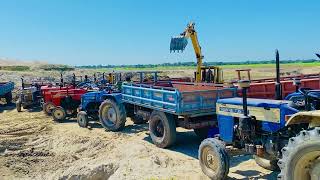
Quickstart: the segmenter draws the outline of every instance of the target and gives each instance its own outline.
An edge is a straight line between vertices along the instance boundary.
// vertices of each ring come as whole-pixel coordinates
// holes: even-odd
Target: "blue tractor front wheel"
[[[87,114],[85,111],[80,111],[77,115],[77,121],[79,126],[85,128],[88,126],[88,122],[89,122]]]
[[[199,161],[202,171],[209,177],[214,180],[222,180],[226,178],[228,174],[229,170],[229,157],[225,148],[222,142],[217,139],[213,138],[208,138],[204,140],[203,140],[199,148]]]

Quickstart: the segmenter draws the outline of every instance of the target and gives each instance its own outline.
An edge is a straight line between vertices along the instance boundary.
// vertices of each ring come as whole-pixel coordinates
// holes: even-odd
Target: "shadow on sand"
[[[5,111],[10,111],[15,109],[16,107],[14,103],[9,103],[11,104],[0,104],[0,113],[1,113]]]
[[[5,104],[0,104],[0,113],[4,112],[5,111],[9,111],[16,110],[16,105],[15,103],[11,103],[7,105]],[[35,107],[31,107],[27,109],[22,108],[22,110],[20,111],[25,112],[41,112],[42,110],[42,108],[38,106],[33,106]]]
[[[198,159],[198,149],[201,142],[201,141],[198,137],[193,131],[187,131],[183,132],[177,132],[177,139],[175,145],[167,149],[169,150],[181,153],[189,156],[193,158]],[[240,177],[245,177],[243,178],[239,178],[242,179],[276,179],[278,172],[273,172],[269,174],[261,174],[261,172],[255,170],[251,170],[249,169],[247,170],[238,170],[231,173],[240,175]],[[232,155],[230,158],[230,168],[234,167],[242,163],[251,159],[252,159],[252,155],[247,155],[244,154],[240,155]],[[150,136],[148,136],[144,138],[144,140],[150,143],[152,143]],[[228,179],[233,179],[235,178],[228,177]]]
[[[121,130],[122,133],[131,134],[139,133],[144,131],[148,131],[148,126],[149,128],[148,124],[128,124],[130,125],[126,125],[122,131]]]

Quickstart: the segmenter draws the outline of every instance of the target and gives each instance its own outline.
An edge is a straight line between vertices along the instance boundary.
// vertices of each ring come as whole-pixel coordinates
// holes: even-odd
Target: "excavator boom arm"
[[[201,69],[203,56],[201,52],[201,48],[198,40],[197,33],[194,28],[194,23],[190,23],[187,27],[184,32],[179,35],[181,36],[171,38],[170,49],[170,51],[174,51],[172,52],[179,51],[183,51],[187,45],[188,42],[187,39],[190,38],[192,43],[197,60],[197,68],[195,81],[197,82],[201,82]]]

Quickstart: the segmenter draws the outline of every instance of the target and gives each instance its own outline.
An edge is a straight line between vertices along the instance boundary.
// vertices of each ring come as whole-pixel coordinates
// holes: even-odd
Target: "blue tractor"
[[[107,130],[112,131],[120,131],[124,127],[126,120],[127,115],[132,119],[135,124],[144,123],[143,119],[133,114],[134,112],[130,110],[126,111],[124,102],[122,103],[121,85],[122,81],[121,77],[121,73],[109,73],[107,78],[109,82],[103,82],[101,86],[99,86],[101,90],[99,91],[89,92],[81,96],[81,102],[77,116],[77,120],[80,127],[84,127],[84,128],[88,126],[89,121],[100,121],[101,125]],[[130,81],[130,79],[126,79],[126,81]],[[105,81],[105,78],[101,79]],[[139,73],[142,74],[143,72]]]
[[[121,93],[119,92],[114,92],[106,90],[101,90],[103,91],[98,91],[86,93],[87,94],[82,95],[81,100],[81,104],[79,108],[79,111],[77,115],[77,121],[80,127],[87,127],[90,120],[96,121],[100,120],[102,126],[106,128],[107,129],[113,128],[114,126],[115,125],[110,122],[106,121],[103,119],[99,119],[99,109],[103,108],[104,109],[108,107],[110,109],[106,112],[109,117],[110,115],[109,119],[120,118],[113,115],[116,113],[113,111],[119,111],[123,110],[122,104],[120,103],[121,101]],[[121,122],[116,125],[117,127],[124,126],[124,124],[125,120],[121,119],[118,121],[115,119],[113,122]]]
[[[247,153],[252,154],[257,164],[267,169],[272,170],[281,169],[277,179],[288,180],[297,180],[320,179],[320,91],[306,88],[299,88],[300,80],[295,79],[296,91],[286,97],[282,100],[282,94],[279,71],[279,54],[276,50],[277,80],[275,84],[276,92],[275,96],[277,100],[247,98],[247,90],[250,86],[250,81],[243,80],[239,82],[239,86],[242,90],[243,98],[233,98],[219,99],[216,104],[217,122],[218,125],[210,130],[208,134],[208,138],[203,141],[199,148],[199,159],[201,168],[204,173],[212,179],[225,179],[229,171],[229,157],[226,149],[226,145],[232,145],[238,148],[244,149]]]
[[[225,145],[232,145],[238,148],[242,148],[248,153],[252,154],[257,164],[267,169],[275,170],[279,167],[281,171],[277,178],[287,180],[320,178],[320,111],[316,110],[320,103],[320,92],[311,90],[299,89],[298,93],[302,93],[305,98],[305,110],[300,110],[293,101],[281,100],[273,100],[246,98],[246,91],[250,85],[248,81],[242,81],[238,84],[243,90],[243,98],[233,98],[221,99],[217,101],[216,109],[218,126],[210,130],[209,137],[202,142],[199,148],[199,159],[201,168],[206,175],[213,179],[225,179],[229,170],[229,159]]]

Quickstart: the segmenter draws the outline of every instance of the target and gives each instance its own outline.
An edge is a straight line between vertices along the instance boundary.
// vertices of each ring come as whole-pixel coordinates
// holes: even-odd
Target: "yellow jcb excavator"
[[[170,52],[179,52],[183,52],[188,43],[188,38],[190,38],[192,42],[195,54],[196,54],[197,62],[197,68],[195,74],[195,82],[200,83],[198,82],[218,83],[216,84],[223,83],[223,73],[221,68],[216,66],[204,66],[202,65],[202,61],[204,57],[201,52],[201,48],[198,40],[197,33],[194,28],[195,24],[190,22],[184,32],[180,34],[180,36],[171,38],[170,47]]]

